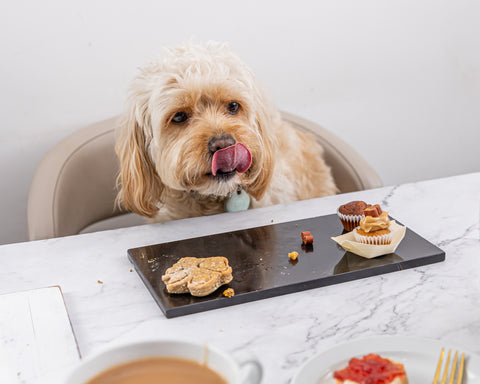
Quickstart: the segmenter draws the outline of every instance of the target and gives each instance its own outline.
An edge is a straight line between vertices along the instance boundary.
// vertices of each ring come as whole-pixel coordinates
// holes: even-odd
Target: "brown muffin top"
[[[339,207],[339,211],[341,214],[348,215],[363,215],[363,210],[369,206],[368,204],[362,201],[353,201]]]

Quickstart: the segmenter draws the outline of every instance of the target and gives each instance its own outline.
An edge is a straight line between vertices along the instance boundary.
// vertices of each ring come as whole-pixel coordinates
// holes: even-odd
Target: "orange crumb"
[[[294,251],[290,253],[288,253],[288,257],[292,260],[296,260],[297,259],[299,254],[297,253],[299,252]]]
[[[103,282],[99,280],[97,280],[97,283],[102,284],[103,284]]]
[[[231,297],[235,295],[233,294],[235,294],[233,289],[231,288],[229,288],[223,291],[223,295],[226,297]]]

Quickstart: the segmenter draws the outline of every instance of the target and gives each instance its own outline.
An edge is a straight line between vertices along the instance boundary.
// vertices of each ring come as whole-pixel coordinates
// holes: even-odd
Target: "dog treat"
[[[301,234],[302,240],[303,240],[305,236],[311,236],[311,232],[309,231],[303,231],[305,232],[301,232]]]
[[[365,208],[363,211],[363,212],[365,216],[378,217],[379,215],[379,214],[377,210],[374,206],[370,206],[372,207]]]
[[[303,231],[305,232],[301,232],[301,236],[303,244],[307,245],[308,244],[313,244],[313,236],[312,236],[310,231]]]
[[[382,213],[383,212],[379,204],[374,204],[376,205],[370,206],[368,207],[363,210],[364,215],[366,216],[379,217]]]
[[[313,244],[313,236],[309,235],[311,236],[305,236],[304,243],[306,245]]]
[[[222,285],[230,282],[233,278],[232,273],[232,269],[228,264],[228,259],[221,256],[205,258],[186,257],[181,259],[171,267],[167,269],[162,277],[162,281],[166,284],[167,292],[178,294],[185,293],[189,293],[194,296],[200,297],[205,296],[213,292]]]
[[[235,292],[234,292],[233,288],[227,288],[227,289],[223,291],[223,296],[227,297],[231,298],[230,297],[234,296]]]
[[[297,253],[299,252],[294,251],[289,253],[288,252],[288,257],[292,260],[297,260],[299,254]]]
[[[374,206],[376,209],[378,214],[380,215],[384,212],[383,211],[380,206],[379,204],[375,204]]]
[[[367,383],[376,384],[408,384],[407,374],[402,363],[395,362],[390,359],[381,357],[377,354],[372,353],[360,358],[354,358],[350,359],[348,366],[341,370],[334,371],[333,376],[335,380],[335,384],[342,384],[346,383],[353,384]]]

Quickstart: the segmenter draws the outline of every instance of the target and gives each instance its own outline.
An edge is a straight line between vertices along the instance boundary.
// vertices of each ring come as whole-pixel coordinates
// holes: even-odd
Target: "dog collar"
[[[239,187],[236,192],[232,194],[229,198],[225,200],[225,210],[228,212],[234,212],[246,210],[250,207],[250,197],[243,188]]]

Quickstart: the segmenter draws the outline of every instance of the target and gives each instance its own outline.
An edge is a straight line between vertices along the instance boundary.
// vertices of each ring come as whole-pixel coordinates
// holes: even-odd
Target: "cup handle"
[[[249,360],[243,361],[239,363],[240,371],[242,375],[241,384],[260,384],[263,374],[263,370],[261,364],[256,360],[253,359]]]

